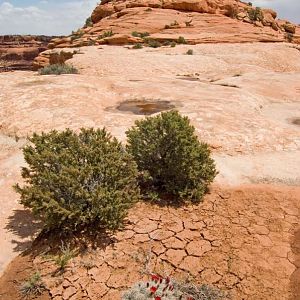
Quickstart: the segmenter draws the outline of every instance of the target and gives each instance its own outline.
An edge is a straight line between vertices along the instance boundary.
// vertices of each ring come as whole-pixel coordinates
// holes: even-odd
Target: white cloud
[[[0,35],[7,34],[33,34],[56,35],[65,35],[82,26],[87,18],[95,7],[98,1],[96,0],[74,0],[66,2],[53,3],[50,1],[40,1],[34,6],[21,7],[15,6],[7,0],[1,4],[0,0]]]

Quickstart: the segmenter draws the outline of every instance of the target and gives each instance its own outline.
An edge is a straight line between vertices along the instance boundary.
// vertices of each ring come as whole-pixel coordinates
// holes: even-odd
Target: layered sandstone
[[[49,49],[56,49],[106,44],[115,45],[146,43],[151,39],[164,43],[178,40],[181,35],[185,40],[188,44],[210,43],[231,43],[254,42],[289,42],[300,43],[300,28],[288,21],[278,20],[276,12],[270,9],[261,9],[237,0],[135,0],[123,0],[109,1],[101,1],[92,14],[90,24],[67,37],[53,39],[49,44]],[[53,51],[48,51],[36,59],[34,64],[36,69],[48,64]],[[141,33],[146,33],[147,37],[142,38],[137,35],[133,36],[132,32]]]
[[[0,72],[2,71],[32,69],[32,62],[36,56],[40,53],[46,50],[49,42],[54,37],[42,36],[34,36],[8,35],[0,36]]]

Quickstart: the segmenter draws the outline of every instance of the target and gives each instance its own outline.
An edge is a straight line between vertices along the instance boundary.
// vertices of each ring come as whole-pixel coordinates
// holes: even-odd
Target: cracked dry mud
[[[167,274],[179,279],[191,278],[194,282],[213,284],[226,290],[233,299],[298,299],[295,295],[299,278],[293,278],[300,258],[299,240],[295,240],[299,232],[299,204],[300,189],[262,186],[242,186],[238,188],[214,187],[202,204],[178,208],[160,207],[155,205],[139,204],[130,212],[125,229],[115,235],[104,249],[91,250],[73,259],[63,275],[53,276],[57,267],[50,261],[39,255],[34,261],[35,268],[40,269],[41,273],[53,299],[57,300],[94,299],[118,299],[124,290],[143,278],[148,278],[144,273],[157,271],[161,274]]]

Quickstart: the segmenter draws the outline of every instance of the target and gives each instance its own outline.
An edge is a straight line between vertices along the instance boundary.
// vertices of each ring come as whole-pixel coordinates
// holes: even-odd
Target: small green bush
[[[177,42],[179,43],[177,44],[187,44],[187,42],[184,37],[181,36],[179,37]]]
[[[227,16],[233,19],[236,19],[238,15],[239,12],[238,7],[234,6],[230,6],[229,5],[228,10],[226,13]]]
[[[172,42],[171,42],[170,46],[172,47],[176,47],[176,42],[174,41]]]
[[[20,290],[21,294],[25,297],[36,296],[41,295],[46,288],[41,278],[41,276],[39,272],[35,272],[37,273],[32,274],[28,280],[21,285]]]
[[[143,47],[144,46],[140,43],[136,43],[133,47],[133,49],[142,49]]]
[[[102,228],[113,230],[120,228],[128,209],[137,199],[138,195],[137,180],[137,167],[131,156],[125,150],[123,146],[104,129],[81,129],[78,134],[69,129],[61,132],[54,130],[47,133],[35,134],[28,140],[32,143],[23,148],[24,158],[28,165],[22,169],[22,176],[25,181],[23,188],[16,184],[15,189],[21,196],[21,203],[32,210],[33,214],[43,220],[45,229],[53,229],[60,228],[71,231],[76,230],[88,225],[100,226]]]
[[[92,18],[90,17],[88,17],[85,22],[84,28],[85,26],[85,28],[88,27],[92,27],[93,25]]]
[[[193,55],[193,51],[194,50],[190,49],[185,53],[188,55]]]
[[[157,48],[162,46],[162,45],[159,41],[152,39],[148,39],[147,42],[148,46],[153,48]]]
[[[248,16],[251,21],[263,21],[263,13],[260,7],[255,7],[257,8],[249,8],[248,11]]]
[[[113,36],[114,34],[112,30],[109,30],[102,33],[102,34],[98,36],[98,39],[102,39]]]
[[[84,31],[80,30],[76,30],[78,31],[72,31],[72,33],[70,37],[71,37],[71,40],[72,42],[80,38],[84,35]]]
[[[210,157],[210,151],[208,145],[199,141],[195,133],[195,128],[191,126],[188,118],[182,116],[176,111],[169,111],[153,117],[149,117],[143,120],[136,121],[135,126],[126,132],[128,139],[127,149],[133,156],[138,166],[139,171],[142,172],[145,185],[153,188],[158,191],[176,196],[182,199],[186,198],[196,201],[200,200],[206,191],[208,186],[217,174],[214,161]]]
[[[137,37],[139,37],[139,33],[137,31],[133,31],[132,34],[132,36]]]
[[[74,66],[65,64],[54,64],[45,67],[39,70],[39,74],[42,75],[53,75],[70,74],[78,74],[78,71]]]

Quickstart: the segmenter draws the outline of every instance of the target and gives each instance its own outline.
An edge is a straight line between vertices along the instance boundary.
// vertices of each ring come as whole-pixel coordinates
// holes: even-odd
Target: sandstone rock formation
[[[32,62],[37,55],[41,52],[45,51],[49,42],[54,37],[42,36],[31,36],[10,35],[0,36],[0,71],[32,69]]]
[[[281,42],[286,41],[300,43],[300,28],[289,22],[276,19],[277,13],[270,9],[261,9],[237,0],[124,0],[115,1],[105,0],[95,8],[91,16],[90,26],[86,26],[73,33],[68,37],[53,39],[49,44],[49,49],[76,47],[105,44],[116,45],[146,43],[150,39],[165,43],[172,41],[177,41],[180,36],[184,37],[185,41],[190,44],[207,43],[274,42]],[[49,63],[52,51],[48,51],[35,60],[35,68],[39,68]],[[146,33],[146,36],[138,36],[142,33]]]

